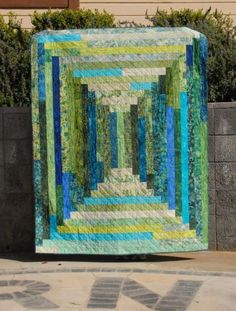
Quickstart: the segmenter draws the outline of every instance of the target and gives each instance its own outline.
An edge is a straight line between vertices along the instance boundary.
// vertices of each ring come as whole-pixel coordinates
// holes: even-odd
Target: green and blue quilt
[[[203,35],[187,28],[148,28],[135,28],[96,29],[42,32],[34,36],[32,46],[32,112],[34,152],[35,221],[36,225],[36,252],[70,254],[74,253],[93,254],[136,254],[204,250],[208,248],[207,144],[207,90],[206,73],[207,41]]]

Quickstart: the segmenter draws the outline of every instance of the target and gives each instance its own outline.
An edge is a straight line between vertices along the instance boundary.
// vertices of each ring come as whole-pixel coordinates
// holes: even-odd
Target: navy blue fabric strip
[[[54,133],[55,155],[55,162],[56,180],[56,184],[58,185],[62,185],[62,165],[61,144],[61,134],[60,113],[60,81],[59,77],[60,73],[59,64],[59,58],[57,57],[52,57],[52,63],[53,85],[53,106],[54,128]]]

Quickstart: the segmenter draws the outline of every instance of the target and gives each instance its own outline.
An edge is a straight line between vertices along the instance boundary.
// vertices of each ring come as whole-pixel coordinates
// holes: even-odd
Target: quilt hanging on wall
[[[42,32],[34,36],[32,47],[32,109],[34,152],[34,178],[35,196],[36,252],[50,253],[119,254],[133,254],[205,250],[208,246],[207,141],[207,97],[206,74],[207,42],[203,35],[187,28],[118,28],[116,29],[96,29]]]

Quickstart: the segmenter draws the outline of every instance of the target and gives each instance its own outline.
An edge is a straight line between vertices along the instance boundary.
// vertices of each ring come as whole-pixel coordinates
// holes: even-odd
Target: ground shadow
[[[47,254],[38,254],[31,252],[25,252],[23,253],[8,253],[0,254],[0,258],[3,259],[14,260],[24,262],[40,262],[45,263],[50,261],[51,262],[55,261],[56,262],[60,261],[65,262],[73,261],[82,262],[115,262],[166,262],[170,261],[173,262],[177,261],[194,260],[194,256],[190,255],[184,257],[176,255],[156,254],[149,254],[144,256],[135,255],[137,256],[131,255],[122,256],[108,255],[82,255],[78,254],[72,255]]]

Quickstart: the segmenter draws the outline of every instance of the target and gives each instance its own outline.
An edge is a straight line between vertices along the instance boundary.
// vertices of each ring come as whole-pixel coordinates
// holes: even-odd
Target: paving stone
[[[132,271],[132,269],[128,269],[120,268],[115,270],[118,272],[124,273],[128,273]]]
[[[115,269],[106,268],[102,268],[101,271],[102,272],[115,272]]]
[[[93,299],[106,298],[106,299],[108,298],[113,299],[117,297],[118,297],[119,293],[120,292],[113,293],[115,292],[111,293],[110,292],[104,293],[104,291],[102,292],[97,292],[93,291],[92,295]]]
[[[123,278],[107,278],[101,277],[103,278],[97,278],[92,288],[87,308],[96,308],[96,305],[100,305],[100,308],[103,308],[104,303],[114,307],[111,308],[115,308],[117,303],[121,287],[123,280]],[[111,289],[111,295],[107,296],[108,290],[109,289]]]
[[[45,310],[58,309],[59,307],[59,306],[42,296],[36,296],[27,298],[19,299],[15,300],[25,308],[28,309],[35,309],[36,305],[37,306],[37,310]]]
[[[153,292],[148,292],[144,290],[146,289],[142,289],[142,292],[141,290],[136,292],[126,292],[128,291],[124,292],[123,291],[121,292],[127,296],[131,297],[135,299],[137,296],[140,299],[147,299],[151,298],[149,299],[157,298],[158,295],[157,294]]]
[[[155,310],[165,311],[168,310],[164,308],[176,308],[176,310],[180,310],[184,311],[187,310],[188,305],[189,305],[196,294],[198,290],[202,284],[202,281],[180,280],[178,280],[173,287],[167,294],[167,295],[158,302],[155,307]],[[179,298],[178,303],[172,298],[175,297],[178,296]]]
[[[150,269],[145,272],[147,273],[165,273],[164,270],[158,269]]]
[[[13,295],[8,293],[4,293],[6,294],[0,294],[0,300],[12,300],[13,299]]]
[[[116,308],[116,304],[99,304],[93,303],[95,304],[89,304],[88,303],[87,308],[96,309],[114,309]]]
[[[88,268],[87,267],[86,272],[99,272],[100,271],[100,267],[99,269],[97,268]]]
[[[39,271],[42,273],[51,273],[56,271],[53,269],[44,269]]]
[[[163,305],[165,306],[161,306],[157,309],[160,311],[183,311],[183,308],[181,307],[173,306],[169,306]]]
[[[39,282],[35,282],[35,283],[28,285],[27,284],[27,288],[41,290],[48,290],[50,289],[50,285],[47,285],[49,284]]]
[[[73,272],[85,272],[85,270],[88,271],[84,268],[74,268],[70,270]]]
[[[226,108],[228,109],[215,109],[214,113],[215,115],[215,134],[218,135],[236,134],[236,121],[235,123],[236,117],[236,109]]]
[[[23,286],[30,285],[35,283],[35,281],[27,280],[18,280],[18,286]]]
[[[215,161],[218,162],[227,162],[236,161],[236,135],[231,135],[233,136],[215,136]]]
[[[178,272],[175,271],[169,270],[167,271],[163,271],[163,273],[172,274],[176,274]]]
[[[133,273],[142,273],[146,272],[146,269],[133,269]]]
[[[142,287],[141,289],[139,285],[136,286],[127,286],[129,287],[125,286],[123,287],[122,290],[124,292],[131,292],[129,293],[136,292],[142,292]]]
[[[182,301],[178,300],[169,300],[169,298],[167,299],[162,299],[160,303],[158,305],[159,308],[163,306],[167,306],[172,307],[174,303],[175,306],[180,308],[181,307],[187,308],[186,307],[188,306],[188,302],[181,300]]]
[[[136,301],[150,308],[150,307],[154,307],[159,298],[159,295],[156,293],[151,291],[145,287],[141,284],[133,280],[127,279],[126,279],[124,283],[124,285],[122,289],[122,293],[127,296]],[[130,289],[131,287],[132,285],[134,289]],[[126,284],[128,285],[126,288]]]
[[[117,294],[118,291],[117,288],[109,290],[109,292],[106,288],[100,287],[96,287],[98,286],[94,287],[93,288],[92,292],[95,294],[100,294],[100,295],[104,293],[105,294],[110,294],[114,295]]]
[[[182,301],[182,297],[179,297],[179,295],[171,295],[173,296],[168,295],[168,297],[167,301]],[[166,298],[164,296],[162,299],[163,303],[164,302]]]
[[[120,284],[120,282],[123,282],[123,278],[114,278],[108,277],[110,278],[106,277],[108,278],[99,278],[98,280],[99,284]]]
[[[155,294],[148,294],[146,295],[139,295],[138,297],[138,301],[141,302],[141,303],[146,305],[147,303],[150,304],[155,304],[159,298],[159,295]],[[132,299],[134,299],[133,296]]]
[[[96,298],[92,296],[91,298],[90,296],[89,303],[114,303],[118,300],[118,295],[115,297],[96,297]]]
[[[182,286],[187,288],[191,287],[194,288],[198,288],[202,283],[201,281],[189,280],[179,280],[177,286],[180,287]]]
[[[22,292],[30,296],[38,295],[42,293],[42,291],[38,290],[26,290]]]
[[[99,284],[99,287],[102,288],[104,289],[102,290],[107,290],[108,289],[113,290],[117,290],[115,289],[120,288],[121,285],[119,284]]]
[[[30,295],[25,294],[27,293],[21,292],[14,292],[13,295],[15,299],[19,299],[28,297]]]
[[[29,291],[33,291],[42,293],[50,290],[50,286],[48,285],[44,285],[46,286],[39,286],[35,287],[37,286],[33,287],[27,286],[27,290]]]
[[[9,280],[8,283],[9,286],[19,286],[21,283],[21,281],[17,280]]]

